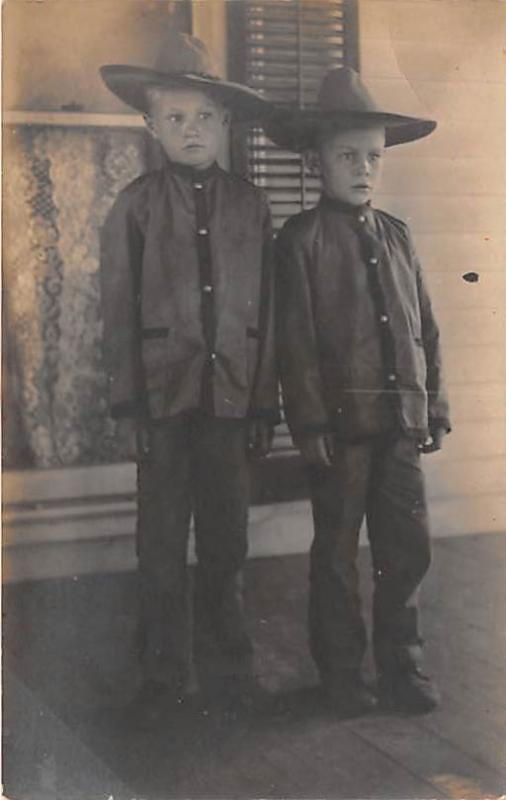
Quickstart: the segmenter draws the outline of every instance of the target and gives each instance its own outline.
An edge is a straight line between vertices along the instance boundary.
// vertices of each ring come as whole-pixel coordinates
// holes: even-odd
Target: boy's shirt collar
[[[170,171],[179,176],[193,182],[204,182],[217,174],[221,170],[216,161],[206,169],[199,170],[187,165],[169,161],[167,158],[167,167]]]
[[[362,216],[369,220],[372,210],[370,201],[362,205],[357,206],[338,199],[330,197],[322,192],[319,203],[320,206],[331,211],[335,211],[346,214],[360,221]]]

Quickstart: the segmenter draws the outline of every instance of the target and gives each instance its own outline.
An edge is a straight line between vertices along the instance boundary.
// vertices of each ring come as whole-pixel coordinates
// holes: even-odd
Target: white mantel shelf
[[[5,111],[3,117],[4,124],[14,126],[22,126],[27,125],[38,126],[87,127],[101,127],[132,128],[136,129],[145,127],[141,114],[108,114],[62,111]]]

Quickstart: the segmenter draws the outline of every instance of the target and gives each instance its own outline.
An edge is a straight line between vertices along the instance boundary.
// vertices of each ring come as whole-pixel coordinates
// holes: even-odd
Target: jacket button
[[[210,285],[205,285],[202,287],[202,291],[205,293],[212,293],[213,289],[214,288]]]
[[[388,375],[388,381],[391,382],[395,382],[397,377],[396,374],[392,373]]]
[[[337,414],[339,415],[343,413],[343,409],[340,407],[338,407],[337,410]]]
[[[369,258],[369,263],[373,265],[379,264],[378,263],[378,258],[374,257],[370,257],[372,258]]]
[[[210,355],[210,360],[214,362],[215,361],[217,356],[216,357],[216,353],[212,352]]]
[[[208,233],[208,229],[206,228],[202,228],[198,229],[198,234],[201,235],[207,235]]]
[[[203,188],[203,184],[201,183],[195,183],[194,186],[195,189],[201,189]]]
[[[386,323],[389,321],[389,317],[385,314],[384,314],[380,316],[380,322],[382,323]]]
[[[366,219],[364,215],[360,215],[358,218],[358,221],[361,223],[365,223]]]

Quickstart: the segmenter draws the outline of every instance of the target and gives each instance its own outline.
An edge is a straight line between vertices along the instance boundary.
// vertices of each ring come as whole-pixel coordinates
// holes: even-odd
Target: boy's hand
[[[332,437],[328,434],[316,434],[303,437],[297,442],[300,451],[303,457],[310,465],[324,467],[331,467],[334,454],[334,449]]]
[[[129,461],[136,461],[149,453],[149,439],[148,432],[145,427],[134,418],[128,417],[124,417],[119,420],[117,424],[116,433],[119,449],[120,456]]]
[[[421,444],[419,449],[422,453],[426,454],[438,451],[442,449],[442,445],[443,439],[447,432],[444,427],[439,426],[430,430],[430,436]]]
[[[257,458],[266,457],[271,449],[274,432],[273,426],[263,419],[259,418],[251,421],[249,426],[248,435],[248,452],[252,458]]]

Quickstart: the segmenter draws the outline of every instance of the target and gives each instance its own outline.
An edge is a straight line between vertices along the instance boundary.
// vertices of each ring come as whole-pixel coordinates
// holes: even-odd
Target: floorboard
[[[232,719],[200,708],[195,699],[188,710],[163,721],[159,729],[139,734],[121,723],[121,707],[135,690],[139,677],[133,647],[136,611],[136,580],[133,574],[99,575],[6,586],[4,590],[4,793],[13,800],[135,800],[278,798],[354,800],[410,798],[476,800],[506,794],[506,711],[505,672],[506,639],[502,622],[506,595],[506,533],[435,540],[433,565],[422,592],[427,670],[437,678],[444,699],[441,708],[429,716],[409,717],[382,714],[355,720],[338,720],[321,705],[316,687],[316,674],[308,652],[305,626],[308,557],[290,556],[248,562],[246,599],[258,656],[258,672],[279,701],[278,714]],[[369,553],[363,548],[360,557],[365,616],[369,623],[372,589]],[[373,679],[372,654],[367,653],[366,674]]]

